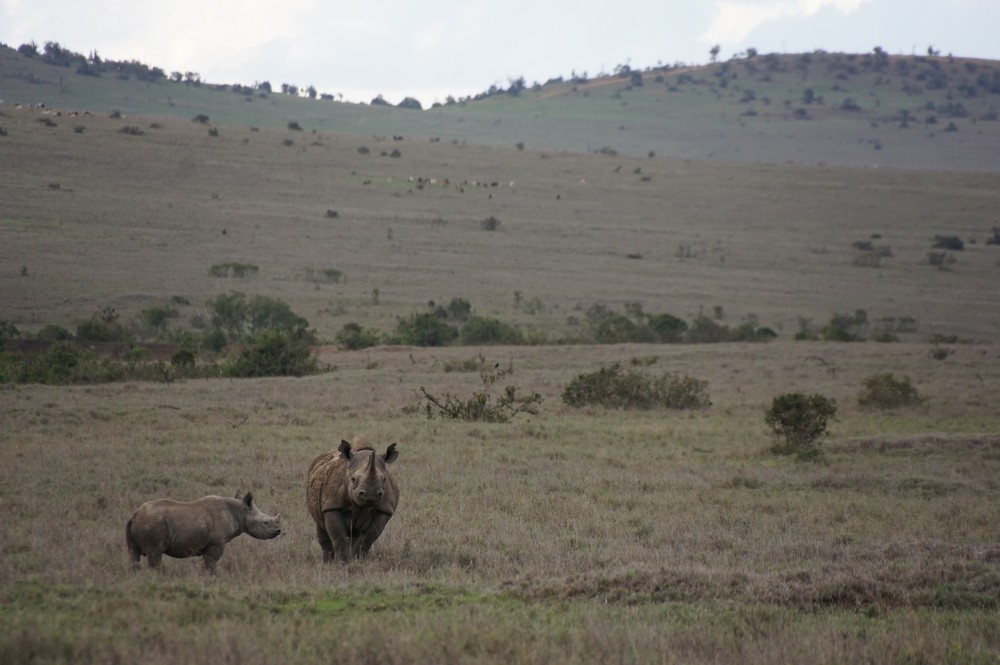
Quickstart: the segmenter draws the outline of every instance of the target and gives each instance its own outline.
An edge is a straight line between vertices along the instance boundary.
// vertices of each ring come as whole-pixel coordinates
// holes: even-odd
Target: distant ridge
[[[755,54],[701,66],[668,66],[639,70],[620,65],[614,74],[594,78],[556,79],[528,86],[520,78],[507,89],[493,87],[479,95],[422,110],[385,104],[338,103],[330,95],[305,96],[237,84],[213,84],[131,61],[100,71],[78,53],[57,61],[0,46],[0,99],[5,107],[40,103],[52,108],[155,117],[208,117],[211,124],[283,127],[293,121],[307,131],[392,135],[545,150],[738,162],[971,171],[1000,171],[1000,62],[947,56],[890,55],[876,47],[871,53]]]

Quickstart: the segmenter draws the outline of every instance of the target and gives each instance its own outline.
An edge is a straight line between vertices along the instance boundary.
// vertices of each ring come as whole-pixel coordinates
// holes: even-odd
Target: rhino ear
[[[251,508],[253,501],[253,497],[251,492],[249,492],[243,496],[242,500],[243,504],[247,509]]]
[[[351,445],[349,441],[342,440],[339,447],[339,451],[344,459],[351,459]]]
[[[396,448],[397,444],[393,443],[388,446],[386,453],[385,452],[384,459],[387,464],[395,461],[398,457],[398,452]]]

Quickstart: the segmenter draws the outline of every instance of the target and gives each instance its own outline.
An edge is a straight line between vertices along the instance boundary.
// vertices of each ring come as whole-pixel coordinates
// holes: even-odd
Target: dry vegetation
[[[728,165],[560,154],[223,126],[214,138],[198,123],[87,116],[43,125],[37,112],[0,107],[7,136],[0,138],[0,317],[31,333],[52,322],[67,326],[108,305],[128,316],[180,294],[191,302],[178,326],[220,292],[236,289],[286,300],[328,340],[348,320],[383,329],[432,300],[466,297],[476,309],[556,338],[594,303],[688,316],[715,310],[732,323],[754,314],[780,334],[771,344],[495,347],[485,357],[513,368],[506,380],[546,398],[538,412],[498,426],[425,418],[419,392],[467,394],[482,384],[475,372],[444,371],[480,349],[381,347],[357,352],[321,351],[330,372],[303,378],[0,388],[0,497],[6,534],[0,543],[0,662],[507,662],[992,662],[1000,646],[998,358],[997,247],[985,245],[1000,197],[998,175]],[[304,504],[304,473],[313,456],[360,432],[399,445],[400,508],[366,562],[325,567]],[[282,513],[287,533],[274,541],[234,540],[211,578],[196,560],[166,560],[161,572],[128,573],[123,524],[136,505],[155,497],[189,498],[252,489],[262,509]],[[566,408],[559,396],[572,377],[617,361],[707,380],[712,407],[694,412],[631,412]],[[818,464],[773,455],[762,412],[776,393],[821,392],[841,405]],[[801,317],[817,323],[860,307],[872,317],[914,317],[918,327],[899,344],[792,342]],[[857,406],[864,379],[878,371],[910,376],[926,402],[887,413]],[[936,233],[972,238],[947,271],[926,264]],[[857,266],[852,243],[876,235],[893,250],[878,268]],[[209,268],[226,262],[260,266],[245,279],[211,277]],[[339,281],[322,283],[308,277],[329,268],[343,271]],[[933,334],[957,336],[968,343],[931,346]],[[493,232],[480,226],[491,215],[503,223]],[[144,127],[143,135],[120,134],[121,125]]]

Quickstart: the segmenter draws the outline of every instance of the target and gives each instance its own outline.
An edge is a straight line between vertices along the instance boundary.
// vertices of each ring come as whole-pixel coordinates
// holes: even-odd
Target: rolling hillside
[[[668,67],[640,71],[620,68],[616,75],[573,81],[554,80],[514,91],[493,89],[483,95],[421,111],[389,106],[354,104],[258,91],[247,86],[176,82],[164,77],[143,82],[130,74],[87,76],[85,67],[55,65],[0,47],[0,97],[5,105],[44,104],[49,108],[189,119],[197,115],[207,115],[213,124],[279,127],[295,122],[305,129],[367,135],[390,135],[504,146],[523,145],[533,149],[757,163],[794,163],[964,171],[1000,171],[1000,63],[939,56],[891,56],[881,51],[859,55],[820,52],[795,55],[759,55],[694,68]]]

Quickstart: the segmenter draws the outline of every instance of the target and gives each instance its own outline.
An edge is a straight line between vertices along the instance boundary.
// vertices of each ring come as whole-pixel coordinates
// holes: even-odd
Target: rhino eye
[[[359,482],[357,477],[352,477],[351,479],[351,483],[352,487],[357,486],[358,482]]]

